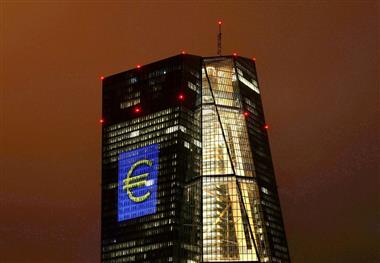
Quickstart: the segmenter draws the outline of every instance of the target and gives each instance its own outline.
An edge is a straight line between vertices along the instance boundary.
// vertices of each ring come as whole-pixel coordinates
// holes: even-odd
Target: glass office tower
[[[290,262],[275,180],[254,60],[235,56],[204,57],[182,54],[170,58],[111,76],[103,79],[102,188],[102,263],[132,262]]]

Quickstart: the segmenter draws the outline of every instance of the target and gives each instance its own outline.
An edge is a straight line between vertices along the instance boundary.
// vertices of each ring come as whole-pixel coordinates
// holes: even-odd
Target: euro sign
[[[146,173],[139,175],[131,177],[134,171],[138,166],[143,165],[152,166],[152,161],[148,160],[140,160],[133,164],[128,172],[126,179],[123,180],[123,188],[127,193],[129,198],[133,201],[137,203],[140,203],[148,199],[151,194],[151,192],[147,191],[144,195],[140,196],[135,196],[132,191],[132,189],[140,187],[148,186],[148,183],[147,178],[149,175],[149,173]]]

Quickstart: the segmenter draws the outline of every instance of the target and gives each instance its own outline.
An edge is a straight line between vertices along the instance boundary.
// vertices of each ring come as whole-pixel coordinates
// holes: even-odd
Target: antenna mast
[[[221,44],[222,38],[222,33],[221,31],[222,21],[218,21],[219,28],[219,32],[217,36],[217,55],[220,56],[221,56],[222,50],[222,42]]]

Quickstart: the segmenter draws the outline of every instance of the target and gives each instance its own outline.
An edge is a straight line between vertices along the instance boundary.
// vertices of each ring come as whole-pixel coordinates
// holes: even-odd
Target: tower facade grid
[[[182,54],[108,77],[103,80],[102,180],[102,262],[290,262],[274,173],[254,60],[236,56],[204,57]]]

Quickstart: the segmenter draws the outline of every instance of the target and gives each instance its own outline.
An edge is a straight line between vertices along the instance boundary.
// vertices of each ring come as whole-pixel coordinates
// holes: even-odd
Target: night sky
[[[0,263],[100,263],[100,199],[101,85],[100,76],[114,74],[131,68],[178,54],[184,49],[188,53],[206,56],[216,55],[217,20],[223,19],[223,54],[236,53],[256,60],[267,122],[270,126],[269,135],[292,263],[323,263],[380,262],[379,169],[379,1],[309,1],[173,2],[111,2],[70,1],[30,3],[2,0],[0,18],[1,95],[0,100],[1,125],[0,132]]]

